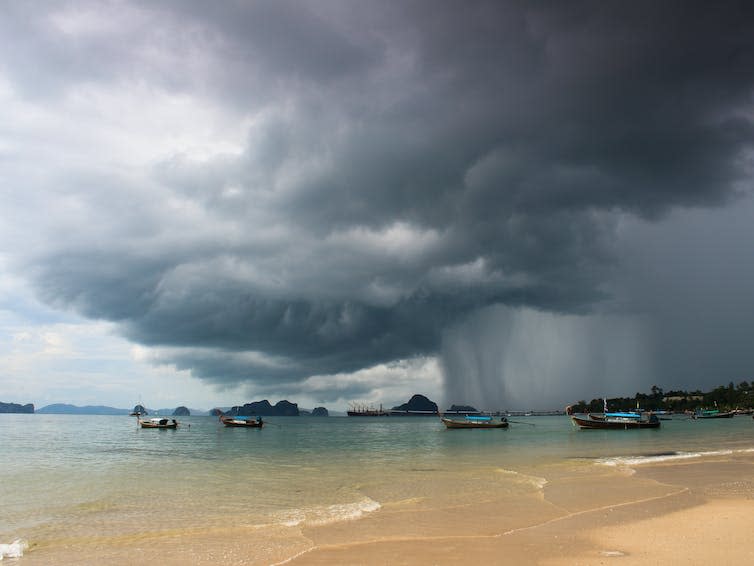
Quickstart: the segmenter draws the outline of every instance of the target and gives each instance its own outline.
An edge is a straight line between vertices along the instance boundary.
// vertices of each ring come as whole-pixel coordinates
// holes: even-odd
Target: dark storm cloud
[[[251,121],[244,153],[199,162],[178,154],[148,171],[158,192],[133,194],[136,206],[162,227],[143,233],[136,218],[118,220],[122,208],[98,201],[93,214],[123,226],[96,242],[80,238],[31,255],[34,283],[47,300],[72,306],[88,316],[118,321],[125,335],[138,343],[171,348],[174,363],[212,381],[286,383],[311,375],[353,371],[380,362],[437,352],[445,328],[487,305],[525,306],[563,313],[588,312],[608,296],[603,286],[614,264],[615,218],[623,212],[657,220],[674,207],[721,205],[750,188],[754,55],[752,10],[744,4],[585,2],[535,4],[511,2],[407,2],[384,6],[371,3],[267,2],[236,4],[147,3],[114,7],[124,11],[126,46],[106,34],[75,41],[16,3],[3,31],[16,50],[2,61],[10,77],[26,91],[87,81],[120,83],[138,77],[160,88],[201,96]],[[193,227],[167,200],[201,212]],[[82,189],[81,200],[95,198]]]

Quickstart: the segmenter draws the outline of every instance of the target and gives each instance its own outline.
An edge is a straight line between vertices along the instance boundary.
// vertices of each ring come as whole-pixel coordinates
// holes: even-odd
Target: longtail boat
[[[724,418],[732,418],[736,413],[736,411],[732,411],[722,412],[717,409],[712,409],[708,410],[698,410],[693,414],[691,418],[696,419]]]
[[[220,422],[227,427],[237,427],[260,428],[265,424],[261,417],[254,417],[238,416],[236,417],[221,415],[219,417]]]
[[[441,420],[448,429],[489,428],[506,428],[510,425],[505,417],[494,418],[490,416],[467,415],[461,418],[453,418],[441,417]]]
[[[650,414],[645,418],[638,414],[634,413],[607,413],[600,415],[589,414],[586,418],[570,414],[573,424],[583,429],[628,429],[651,428],[660,428],[661,422],[657,415]]]
[[[163,417],[155,417],[157,418],[143,419],[139,418],[138,423],[141,428],[156,429],[176,429],[180,423],[175,419],[171,419]]]

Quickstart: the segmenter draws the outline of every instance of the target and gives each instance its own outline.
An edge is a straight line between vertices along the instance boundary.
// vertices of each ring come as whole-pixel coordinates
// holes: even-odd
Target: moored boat
[[[154,417],[156,418],[144,419],[138,418],[138,423],[141,428],[156,429],[176,429],[180,423],[175,419],[171,419],[163,417]]]
[[[494,418],[490,416],[480,415],[467,415],[467,416],[456,418],[449,418],[442,416],[441,420],[448,429],[489,428],[506,428],[510,425],[505,417]]]
[[[646,418],[638,415],[622,416],[607,416],[611,413],[607,413],[603,415],[589,415],[585,418],[571,414],[572,423],[582,429],[622,429],[659,428],[661,423],[660,419],[655,414],[649,414]]]
[[[717,409],[713,409],[703,410],[699,409],[690,418],[697,419],[726,418],[732,418],[736,413],[736,411],[732,411],[722,412]]]
[[[228,427],[238,427],[261,428],[266,424],[260,416],[254,417],[238,416],[234,417],[230,416],[221,415],[218,416],[221,423]]]

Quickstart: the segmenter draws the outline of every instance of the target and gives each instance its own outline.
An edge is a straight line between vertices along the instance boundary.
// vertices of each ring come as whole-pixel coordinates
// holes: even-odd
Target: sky
[[[632,395],[656,385],[666,390],[707,388],[754,378],[754,194],[754,8],[741,2],[467,2],[343,0],[30,2],[11,0],[0,4],[0,401],[20,403],[209,408],[265,399],[343,410],[353,401],[394,406],[421,392],[444,406],[469,403],[483,409],[551,409],[584,398]]]

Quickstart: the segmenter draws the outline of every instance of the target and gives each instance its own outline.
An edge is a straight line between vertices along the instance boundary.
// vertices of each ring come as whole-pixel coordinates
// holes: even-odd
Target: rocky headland
[[[272,406],[267,399],[261,401],[257,401],[238,406],[231,407],[225,414],[231,416],[299,416],[298,404],[290,402],[286,400],[282,400]]]
[[[35,411],[34,404],[31,403],[23,405],[15,403],[10,403],[0,402],[0,413],[34,413]]]

